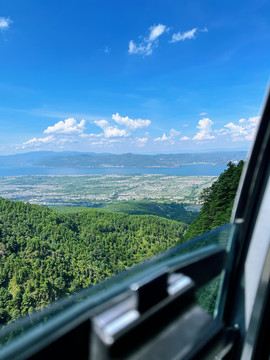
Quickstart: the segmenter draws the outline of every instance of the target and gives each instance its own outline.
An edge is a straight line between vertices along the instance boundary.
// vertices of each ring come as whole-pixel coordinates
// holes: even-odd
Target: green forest
[[[63,215],[45,207],[0,199],[0,323],[6,323],[30,312],[81,288],[97,283],[117,273],[170,248],[183,240],[183,235],[187,228],[186,224],[153,216],[128,215],[120,213],[104,212],[96,210]]]
[[[198,216],[198,212],[187,211],[182,203],[170,202],[162,202],[148,201],[145,200],[141,201],[119,201],[102,207],[102,211],[119,212],[125,213],[131,215],[153,215],[190,224]],[[62,214],[68,214],[83,211],[92,211],[93,209],[89,207],[67,206],[58,206],[53,208],[54,210]]]
[[[244,161],[240,160],[237,165],[229,161],[228,167],[210,187],[203,189],[201,196],[203,203],[199,216],[192,222],[184,236],[186,240],[193,238],[220,226],[230,222],[231,215],[236,194],[244,164]]]
[[[188,239],[225,223],[229,221],[231,211],[243,165],[242,160],[236,165],[229,162],[228,167],[211,187],[202,191],[203,206],[199,215],[190,226],[182,222],[151,215],[130,215],[119,212],[114,212],[98,210],[82,211],[63,214],[46,207],[7,200],[0,198],[0,324],[5,324],[44,306],[53,301],[84,287],[95,284],[130,267],[170,248]]]

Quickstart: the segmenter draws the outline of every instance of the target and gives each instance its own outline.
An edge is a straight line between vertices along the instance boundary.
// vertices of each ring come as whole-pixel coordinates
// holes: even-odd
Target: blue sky
[[[242,149],[250,147],[269,81],[270,60],[270,6],[268,1],[206,1],[113,0],[44,1],[26,0],[0,0],[0,155],[39,150],[65,150],[122,153],[126,152],[143,153],[162,153],[189,151],[202,151],[212,149]]]

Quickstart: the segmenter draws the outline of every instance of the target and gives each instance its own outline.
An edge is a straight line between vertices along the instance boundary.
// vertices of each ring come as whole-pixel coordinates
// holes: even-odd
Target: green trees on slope
[[[203,205],[199,215],[190,226],[185,235],[185,239],[189,239],[204,233],[229,222],[238,186],[244,163],[244,161],[240,160],[237,165],[231,162],[228,163],[228,167],[219,177],[217,181],[213,183],[211,187],[204,189],[201,195],[203,201]]]
[[[44,207],[0,199],[0,323],[6,323],[41,307],[74,291],[101,281],[150,257],[162,252],[183,240],[183,235],[187,228],[186,224],[153,216],[128,215],[124,214],[97,211],[83,212],[67,215],[62,215]]]

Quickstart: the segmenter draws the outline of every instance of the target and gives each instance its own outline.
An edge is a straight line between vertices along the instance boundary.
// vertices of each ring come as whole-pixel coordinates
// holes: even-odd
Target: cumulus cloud
[[[0,17],[0,30],[4,30],[8,29],[10,25],[12,22],[10,18]]]
[[[196,27],[192,29],[182,33],[181,32],[175,33],[172,36],[170,43],[173,43],[186,40],[189,39],[195,39],[198,32],[207,32],[208,30],[206,27],[202,29],[199,29]]]
[[[82,139],[93,139],[98,138],[103,136],[103,134],[101,133],[97,134],[93,133],[88,134],[84,133],[83,134],[79,134],[79,137]]]
[[[93,122],[99,127],[103,129],[109,126],[109,124],[107,120],[98,120]]]
[[[156,141],[167,141],[169,139],[168,135],[167,137],[165,133],[163,133],[162,137],[158,137],[153,140]]]
[[[186,136],[184,136],[180,138],[181,141],[185,141],[190,140],[190,138]]]
[[[34,147],[40,147],[44,145],[56,145],[61,147],[68,144],[72,144],[80,141],[77,138],[73,137],[56,137],[53,135],[49,135],[49,136],[41,138],[35,138],[35,137],[25,142],[20,146],[17,147],[22,149]]]
[[[165,32],[169,31],[169,28],[162,24],[158,24],[153,26],[149,28],[149,36],[143,39],[143,41],[138,44],[136,44],[132,39],[129,43],[129,47],[128,52],[130,54],[136,54],[140,55],[147,56],[152,54],[154,48],[158,46],[158,38]]]
[[[122,117],[117,113],[112,115],[112,120],[114,120],[118,125],[126,127],[124,128],[126,129],[121,129],[116,126],[112,126],[107,120],[100,120],[94,121],[94,124],[101,128],[103,130],[103,134],[102,134],[105,138],[120,137],[126,137],[130,136],[132,131],[136,131],[138,129],[144,128],[148,127],[151,123],[151,121],[147,119],[145,120],[141,119],[137,119],[133,120],[127,116],[126,117]]]
[[[250,127],[251,125],[252,129],[256,128],[258,125],[260,120],[260,116],[256,116],[254,117],[250,117],[247,121]]]
[[[213,122],[208,118],[204,118],[200,120],[199,121],[197,128],[199,129],[199,131],[193,138],[193,140],[208,140],[215,139],[215,137],[216,136],[212,135],[212,131],[211,126],[212,128]]]
[[[136,120],[131,119],[127,116],[125,117],[121,117],[118,113],[112,115],[112,118],[117,124],[122,125],[130,129],[134,130],[147,127],[151,124],[151,121],[147,119],[146,120],[140,119],[134,119]]]
[[[132,119],[127,116],[123,118],[117,113],[112,115],[112,120],[110,121],[103,119],[91,122],[99,128],[100,128],[98,133],[93,132],[88,134],[86,131],[86,120],[77,121],[75,118],[68,118],[63,121],[59,121],[53,125],[46,128],[43,132],[49,136],[43,137],[35,137],[18,146],[21,148],[34,147],[41,147],[46,145],[63,147],[65,145],[76,143],[87,144],[93,146],[111,146],[115,143],[125,142],[124,138],[128,138],[139,146],[144,146],[148,140],[149,135],[145,134],[145,137],[133,137],[133,133],[140,129],[147,128],[152,122],[148,119]]]
[[[108,126],[110,127],[104,128],[104,135],[106,138],[117,137],[125,137],[129,135],[125,129],[119,129],[116,127]]]
[[[174,129],[171,129],[169,134],[167,137],[165,133],[160,137],[155,138],[154,141],[157,142],[167,142],[171,144],[174,144],[177,136],[180,135],[180,132]]]
[[[47,128],[42,132],[48,135],[47,137],[35,137],[27,141],[20,145],[21,148],[32,147],[38,147],[47,145],[63,147],[65,145],[76,143],[86,144],[94,146],[112,146],[114,143],[126,141],[124,139],[128,137],[137,145],[141,146],[147,142],[147,134],[146,138],[142,137],[133,138],[132,135],[138,129],[147,128],[151,123],[151,121],[147,119],[132,119],[127,116],[122,118],[118,113],[112,115],[112,122],[104,119],[91,122],[102,130],[97,133],[86,133],[86,122],[83,118],[80,122],[73,118],[68,118],[63,121],[59,121],[53,125]]]
[[[45,131],[44,129],[44,133],[49,134],[53,133],[72,134],[78,134],[82,133],[85,129],[85,125],[86,121],[81,119],[80,123],[76,123],[78,122],[73,118],[69,118],[64,121],[60,121],[54,125],[53,126],[49,126]]]
[[[143,137],[139,138],[141,137],[136,137],[136,142],[137,146],[142,147],[144,147],[148,141],[150,139],[147,137]]]
[[[260,116],[255,116],[257,117],[250,117],[248,120],[244,119],[240,119],[238,123],[238,124],[231,122],[225,125],[226,131],[226,136],[227,134],[231,135],[233,141],[252,141],[254,138],[257,126],[259,122],[260,118]]]
[[[35,137],[23,143],[21,147],[23,148],[32,147],[37,147],[46,144],[51,143],[55,141],[55,137],[52,135],[42,138],[35,138]]]
[[[69,144],[75,143],[80,141],[83,139],[83,135],[87,135],[83,133],[85,129],[86,122],[84,119],[78,122],[73,118],[69,118],[63,121],[60,121],[44,130],[43,133],[50,135],[44,137],[38,137],[40,138],[35,137],[23,143],[20,147],[23,148],[34,147],[38,147],[48,145],[54,145],[63,146]]]
[[[211,140],[221,138],[228,141],[252,141],[254,138],[257,126],[261,116],[254,116],[256,117],[251,117],[247,119],[241,118],[237,123],[231,122],[228,123],[221,128],[220,129],[212,130],[213,121],[208,118],[204,118],[200,120],[197,126],[199,130],[196,135],[191,140]],[[190,138],[184,136],[179,140],[190,140]]]
[[[99,120],[93,122],[104,131],[103,134],[106,138],[117,137],[125,137],[129,135],[127,131],[124,129],[120,129],[116,127],[110,126],[108,121],[106,120]]]

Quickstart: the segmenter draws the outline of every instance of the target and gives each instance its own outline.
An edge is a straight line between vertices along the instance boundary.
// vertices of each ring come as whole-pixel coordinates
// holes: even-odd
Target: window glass
[[[209,233],[193,239],[172,248],[172,249],[136,266],[128,271],[122,273],[94,286],[82,290],[77,293],[56,302],[40,311],[34,312],[29,316],[2,327],[0,339],[1,345],[6,344],[26,332],[49,321],[55,317],[55,326],[58,326],[59,322],[67,317],[71,319],[76,316],[86,308],[90,313],[95,307],[110,300],[120,294],[129,290],[132,283],[141,281],[155,273],[160,273],[161,269],[178,267],[186,261],[186,256],[192,254],[194,251],[205,248],[210,245],[219,245],[226,250],[230,235],[231,227],[229,224]],[[196,292],[197,299],[199,304],[209,313],[213,313],[215,307],[220,280],[220,275],[205,286]]]
[[[131,278],[171,263],[176,259],[213,243],[227,248],[233,206],[242,171],[260,119],[260,109],[268,74],[269,49],[263,42],[270,26],[267,17],[269,5],[250,3],[243,8],[234,2],[214,5],[209,0],[200,5],[194,0],[185,5],[173,0],[126,2],[122,0],[57,4],[53,0],[29,5],[13,0],[1,5],[0,20],[0,103],[0,325],[3,331],[3,343],[88,298],[90,308],[104,297],[111,297],[130,284]],[[213,315],[222,274],[196,293],[199,304]]]

